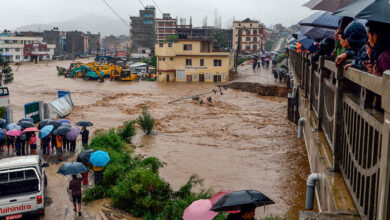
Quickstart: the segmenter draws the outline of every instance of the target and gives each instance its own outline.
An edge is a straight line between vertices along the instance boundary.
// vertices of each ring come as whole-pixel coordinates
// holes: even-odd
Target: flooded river
[[[157,121],[156,135],[144,136],[140,130],[135,139],[135,144],[144,146],[136,149],[137,153],[158,157],[167,164],[161,171],[161,175],[176,189],[186,182],[192,174],[197,174],[204,179],[204,187],[211,188],[215,191],[224,190],[256,189],[266,194],[275,201],[275,205],[257,209],[257,216],[272,215],[286,216],[293,219],[298,219],[298,211],[304,209],[305,179],[310,173],[304,143],[296,138],[296,127],[286,119],[287,100],[283,98],[263,97],[250,93],[232,90],[223,91],[224,95],[212,94],[203,97],[204,105],[189,99],[168,105],[170,100],[216,89],[215,84],[138,82],[111,82],[107,80],[103,83],[78,79],[66,79],[57,75],[56,65],[69,67],[69,60],[47,63],[22,65],[14,74],[14,83],[9,86],[12,106],[14,110],[14,120],[23,117],[23,104],[34,101],[53,101],[57,95],[57,90],[69,90],[76,108],[67,118],[74,122],[83,119],[91,120],[95,125],[91,130],[114,128],[126,121],[136,119],[146,105]],[[48,169],[49,179],[48,196],[54,201],[46,211],[46,219],[65,218],[73,211],[66,189],[66,178],[55,174],[60,164],[54,164]],[[206,97],[212,96],[212,103],[208,103]],[[95,213],[89,213],[92,217]]]

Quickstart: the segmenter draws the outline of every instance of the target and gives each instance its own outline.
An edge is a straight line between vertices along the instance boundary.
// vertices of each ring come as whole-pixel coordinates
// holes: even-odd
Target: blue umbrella
[[[323,28],[318,28],[306,26],[301,26],[300,29],[302,34],[307,37],[312,39],[318,42],[325,38],[334,38],[335,30]]]
[[[311,52],[313,52],[312,49],[313,51],[313,47],[315,47],[315,41],[311,39],[307,38],[304,38],[300,40],[297,42],[301,43],[301,44],[303,48],[303,49],[308,50]]]
[[[87,171],[86,167],[81,163],[79,162],[67,162],[69,163],[65,163],[59,168],[60,169],[56,172],[65,176],[66,175],[76,175]]]
[[[20,130],[21,132],[21,126],[20,126],[15,123],[10,123],[12,124],[8,124],[6,127],[6,129],[7,131],[12,130]]]
[[[106,166],[109,161],[110,161],[110,158],[108,154],[109,153],[99,150],[91,154],[89,161],[96,167],[102,167]]]
[[[39,134],[39,138],[41,138],[41,139],[47,136],[53,131],[54,127],[53,125],[48,125],[44,127],[40,130]]]
[[[5,134],[3,130],[1,128],[0,130],[0,139],[4,137]]]
[[[1,118],[0,119],[0,127],[3,128],[4,128],[6,124],[6,120]]]
[[[65,119],[60,119],[57,121],[61,123],[61,124],[65,123],[66,124],[70,124],[71,122],[69,120]]]
[[[336,30],[339,26],[339,22],[341,18],[341,17],[334,15],[330,12],[329,12],[320,11],[313,14],[299,22],[300,25],[303,26],[307,26],[321,28],[333,29]]]

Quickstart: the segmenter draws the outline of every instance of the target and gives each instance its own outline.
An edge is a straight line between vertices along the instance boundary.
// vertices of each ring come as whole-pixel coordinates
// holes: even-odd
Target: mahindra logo
[[[31,209],[31,205],[19,205],[21,206],[16,206],[5,208],[0,208],[0,213],[2,214],[6,214],[11,212],[22,211]]]

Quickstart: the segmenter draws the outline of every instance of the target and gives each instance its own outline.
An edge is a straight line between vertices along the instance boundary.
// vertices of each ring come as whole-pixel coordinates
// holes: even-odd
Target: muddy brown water
[[[211,94],[203,97],[204,105],[192,100],[185,100],[172,104],[167,104],[170,100],[214,89],[214,84],[182,83],[132,82],[112,82],[107,80],[103,83],[78,79],[67,79],[57,75],[56,66],[69,67],[70,60],[45,63],[21,65],[14,73],[14,83],[9,86],[15,121],[22,117],[24,103],[35,101],[53,101],[57,95],[57,90],[67,90],[71,91],[73,101],[76,106],[71,114],[67,118],[74,122],[83,119],[93,121],[94,125],[91,129],[91,134],[98,129],[107,129],[119,126],[125,121],[136,119],[145,106],[157,120],[155,135],[145,136],[140,130],[134,140],[135,144],[144,146],[136,149],[137,153],[158,157],[167,164],[160,172],[163,178],[176,190],[185,183],[192,174],[197,174],[204,179],[204,187],[211,188],[215,191],[228,190],[257,189],[272,198],[277,204],[257,209],[257,216],[274,215],[285,216],[294,219],[298,219],[298,211],[304,209],[305,179],[309,173],[309,168],[304,143],[296,138],[296,127],[286,119],[287,103],[286,98],[262,97],[255,94],[228,89],[223,95]],[[73,210],[66,188],[68,178],[55,174],[60,164],[53,163],[48,172],[49,185],[47,194],[53,202],[46,211],[45,219],[63,218],[67,220]],[[208,103],[206,97],[212,96],[212,103]],[[88,215],[93,217],[95,212]]]

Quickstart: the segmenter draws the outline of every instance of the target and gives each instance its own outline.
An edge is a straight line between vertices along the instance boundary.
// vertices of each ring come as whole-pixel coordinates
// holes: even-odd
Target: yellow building
[[[212,46],[212,40],[196,39],[179,39],[175,42],[155,44],[155,52],[157,59],[157,63],[158,81],[163,82],[177,81],[178,82],[227,82],[229,79],[229,71],[233,69],[234,64],[233,55],[231,52],[214,52]]]
[[[233,24],[233,48],[236,52],[237,48],[239,35],[239,31],[241,31],[241,53],[245,53],[250,54],[254,53],[258,54],[261,49],[262,42],[262,33],[263,29],[262,24],[258,21],[253,20],[246,18],[248,19],[246,19],[242,21],[234,21]]]

